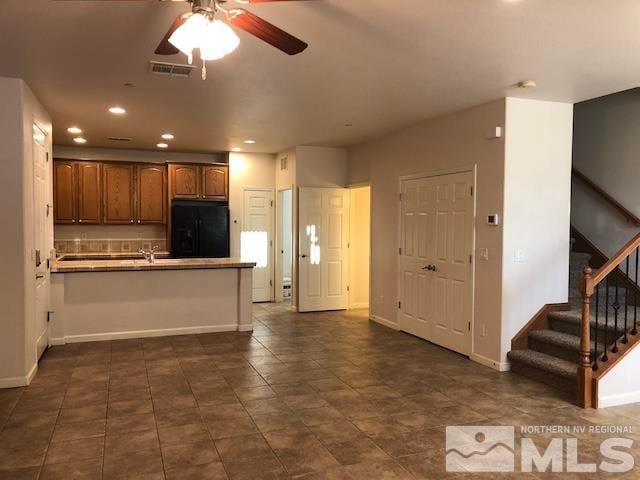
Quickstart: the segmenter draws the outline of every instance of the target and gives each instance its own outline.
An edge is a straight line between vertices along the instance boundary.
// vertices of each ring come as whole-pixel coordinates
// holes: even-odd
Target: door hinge
[[[49,152],[46,152],[46,160],[48,163],[49,159]]]
[[[473,262],[472,258],[473,259],[472,253],[471,255],[470,253],[469,259],[469,263],[472,264]]]
[[[269,282],[270,286],[273,286],[273,282],[271,279]]]
[[[471,322],[468,322],[468,330],[471,331]]]
[[[350,286],[347,286],[347,291],[350,291]]]
[[[273,207],[273,200],[270,201],[270,206]]]
[[[399,255],[402,255],[402,248],[400,248],[398,249]]]
[[[269,245],[270,247],[273,246],[273,241],[269,241]]]
[[[400,193],[399,196],[399,201],[402,201],[402,193]]]
[[[350,242],[347,242],[347,248],[350,248]]]
[[[401,303],[399,300],[398,305],[398,309],[401,309]]]
[[[473,196],[474,192],[474,188],[475,187],[471,186],[470,191],[471,196]]]
[[[47,314],[47,323],[50,323],[51,321],[51,317],[54,312],[52,311],[48,311]]]

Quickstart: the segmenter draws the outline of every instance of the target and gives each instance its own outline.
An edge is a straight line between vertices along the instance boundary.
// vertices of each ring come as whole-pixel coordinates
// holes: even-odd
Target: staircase
[[[560,311],[551,311],[546,314],[545,328],[530,331],[527,338],[528,348],[509,352],[508,357],[511,364],[511,370],[522,375],[544,383],[564,392],[576,394],[578,368],[580,364],[580,355],[582,302],[581,285],[583,268],[588,265],[591,256],[585,253],[570,252],[569,298],[570,310]],[[599,294],[599,301],[603,306],[606,301],[606,293],[603,289]],[[615,298],[615,287],[609,287],[610,300]],[[604,320],[600,318],[597,323],[601,333],[604,328]],[[600,338],[597,351],[603,352],[604,344]],[[623,289],[618,288],[618,297],[623,298],[626,293]],[[595,342],[591,341],[591,354],[594,355]],[[591,319],[592,333],[596,322],[595,317]],[[607,325],[608,329],[613,337],[613,325]],[[595,303],[594,297],[591,303]]]

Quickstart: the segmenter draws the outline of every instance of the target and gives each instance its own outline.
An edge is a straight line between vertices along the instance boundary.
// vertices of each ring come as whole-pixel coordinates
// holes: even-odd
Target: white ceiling
[[[292,58],[240,31],[240,49],[218,63],[209,62],[209,79],[203,83],[197,72],[189,79],[172,79],[148,74],[148,62],[152,59],[186,63],[185,56],[155,57],[152,52],[175,17],[188,9],[187,4],[150,1],[92,1],[0,0],[0,76],[24,77],[54,118],[54,143],[72,144],[65,127],[77,124],[84,129],[90,146],[118,147],[104,137],[111,136],[133,137],[127,148],[153,149],[164,131],[176,133],[171,150],[206,152],[226,150],[239,145],[247,151],[276,152],[295,145],[348,146],[437,115],[508,95],[574,102],[638,86],[640,75],[640,2],[633,0],[324,0],[251,5],[247,8],[311,44],[308,50]],[[531,78],[538,81],[538,89],[523,91],[513,87],[518,81]],[[124,105],[129,113],[121,119],[107,113],[108,105]],[[247,137],[259,142],[252,147],[240,143]],[[134,82],[135,88],[123,87],[124,82]]]

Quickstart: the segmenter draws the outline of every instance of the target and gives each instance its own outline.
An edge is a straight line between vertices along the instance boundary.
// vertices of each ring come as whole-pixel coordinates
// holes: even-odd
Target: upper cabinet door
[[[73,162],[65,161],[55,161],[53,166],[54,200],[54,221],[58,224],[72,224],[76,222],[75,168]]]
[[[135,169],[135,165],[127,164],[117,164],[104,164],[103,169],[103,223],[108,224],[133,224],[135,221],[135,187],[134,183]]]
[[[78,210],[77,214],[78,218],[78,223],[89,224],[100,224],[102,220],[101,209],[102,196],[101,193],[102,186],[101,181],[101,164],[96,162],[81,162],[77,164],[78,190],[77,191],[78,203]]]
[[[200,174],[200,167],[196,165],[170,165],[169,167],[172,189],[172,197],[175,198],[196,199],[200,198],[200,184],[199,180]]]
[[[161,165],[139,165],[137,169],[137,222],[141,224],[162,224],[166,223],[166,181],[165,168]]]
[[[224,200],[228,200],[228,166],[212,165],[207,165],[202,167],[203,171],[202,178],[202,197],[207,199]]]

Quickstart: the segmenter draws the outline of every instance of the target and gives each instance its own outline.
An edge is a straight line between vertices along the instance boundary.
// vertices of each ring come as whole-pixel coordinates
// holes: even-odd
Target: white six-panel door
[[[253,302],[267,302],[272,301],[273,295],[273,191],[266,189],[254,189],[244,188],[244,197],[243,220],[241,238],[242,259],[249,261],[253,261],[257,264],[253,271]]]
[[[349,190],[336,188],[300,188],[299,195],[299,290],[298,309],[302,312],[348,309],[349,248]]]
[[[470,172],[410,179],[402,181],[400,252],[400,296],[399,321],[401,329],[450,349],[467,355],[471,353],[472,285],[472,261],[474,210],[472,190],[474,175]]]
[[[34,123],[33,155],[34,207],[34,260],[36,265],[35,276],[35,339],[38,359],[42,355],[48,346],[48,321],[49,299],[49,270],[47,260],[49,256],[49,245],[47,241],[49,207],[50,203],[49,196],[49,177],[48,150],[46,143],[46,135]]]

